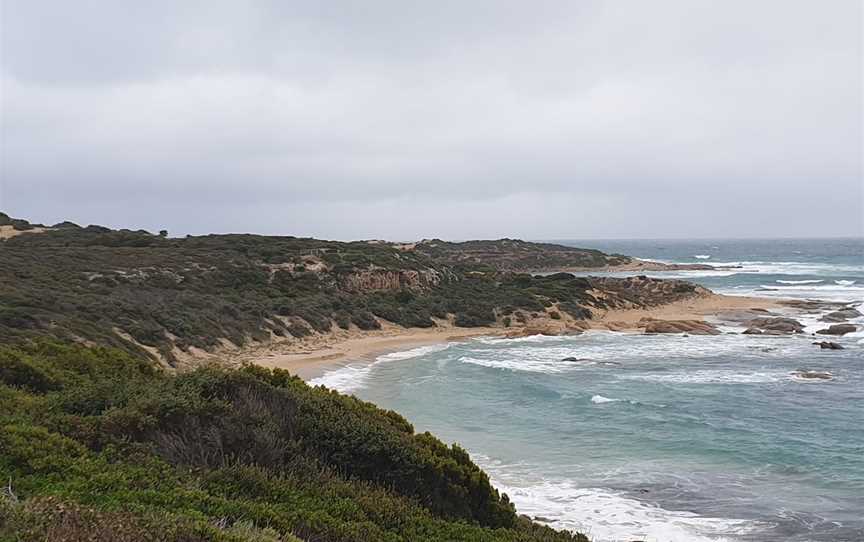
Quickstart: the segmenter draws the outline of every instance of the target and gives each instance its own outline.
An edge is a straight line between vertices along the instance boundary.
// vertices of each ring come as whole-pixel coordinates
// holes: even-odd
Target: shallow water
[[[839,351],[819,350],[808,336],[784,337],[747,336],[735,332],[710,337],[654,336],[596,331],[573,337],[533,337],[511,340],[483,338],[380,356],[374,364],[349,366],[315,380],[403,413],[420,430],[430,430],[446,441],[461,442],[516,504],[519,512],[541,517],[555,526],[583,531],[597,541],[639,540],[662,541],[735,540],[864,541],[864,332],[836,339],[847,348]],[[741,291],[753,283],[787,285],[776,281],[823,280],[790,285],[811,288],[794,291],[806,298],[828,281],[845,280],[864,284],[864,258],[838,250],[820,258],[805,255],[809,241],[769,254],[776,262],[764,264],[756,282],[749,272],[698,279],[716,290]],[[710,247],[677,246],[669,261],[709,260]],[[798,369],[829,371],[834,379],[811,381],[794,376]],[[730,248],[714,250],[729,261],[768,261],[768,256],[751,257],[749,244],[738,252],[754,259],[733,258]],[[652,258],[653,252],[622,249],[618,251]],[[861,301],[854,289],[847,289],[845,301]]]

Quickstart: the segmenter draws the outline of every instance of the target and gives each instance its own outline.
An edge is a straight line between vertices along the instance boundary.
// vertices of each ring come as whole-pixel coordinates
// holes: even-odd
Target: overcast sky
[[[0,210],[38,222],[72,221],[156,230],[167,228],[173,234],[242,231],[345,239],[442,237],[456,239],[507,236],[529,238],[864,236],[862,5],[860,0],[451,1],[280,1],[2,0],[2,118]]]

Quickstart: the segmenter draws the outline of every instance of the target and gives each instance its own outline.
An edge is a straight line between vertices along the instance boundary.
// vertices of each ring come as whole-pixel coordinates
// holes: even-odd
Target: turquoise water
[[[560,527],[582,530],[598,541],[638,540],[665,541],[733,540],[864,541],[864,331],[838,339],[847,349],[839,351],[821,350],[811,344],[812,336],[760,337],[741,335],[738,329],[724,326],[725,334],[711,337],[655,336],[595,331],[572,337],[533,337],[511,340],[482,338],[385,355],[371,365],[350,365],[315,380],[403,413],[419,430],[430,430],[445,440],[462,443],[521,511]],[[861,303],[860,287],[864,281],[864,245],[859,241],[759,242],[612,242],[596,247],[667,261],[747,262],[743,271],[699,276],[698,281],[719,291],[830,298]],[[799,368],[832,372],[831,381],[802,381],[792,374]],[[805,319],[810,332],[820,326],[814,313]]]

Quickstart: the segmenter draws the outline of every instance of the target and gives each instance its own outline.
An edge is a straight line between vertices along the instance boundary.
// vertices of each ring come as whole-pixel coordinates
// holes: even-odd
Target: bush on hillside
[[[505,495],[500,495],[462,448],[445,445],[428,433],[415,434],[411,425],[398,414],[320,387],[311,388],[288,372],[251,367],[238,370],[201,368],[174,376],[118,350],[38,341],[20,348],[0,347],[0,472],[11,482],[19,502],[0,502],[0,539],[31,540],[254,540],[405,541],[585,541],[583,537],[556,532],[518,517]]]

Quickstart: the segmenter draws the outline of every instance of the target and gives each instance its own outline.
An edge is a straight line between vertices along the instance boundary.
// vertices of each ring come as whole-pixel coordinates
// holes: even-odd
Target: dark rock
[[[698,320],[649,320],[641,322],[645,324],[644,331],[646,334],[657,333],[687,333],[695,335],[717,335],[721,333],[712,325],[706,322]]]
[[[820,371],[813,371],[800,369],[792,373],[795,377],[806,379],[831,380],[833,376],[830,372]]]
[[[759,329],[754,327],[751,327],[742,332],[742,334],[755,335],[759,335],[763,334],[762,330]]]
[[[826,335],[835,335],[840,336],[857,331],[857,326],[853,324],[835,324],[830,326],[826,329],[819,330],[815,333]]]
[[[778,332],[782,334],[802,333],[804,328],[802,324],[796,320],[790,318],[778,317],[764,317],[750,320],[744,323],[748,328],[754,328],[762,330],[764,332]],[[771,334],[777,334],[779,333],[768,333]]]
[[[812,345],[819,345],[823,349],[840,350],[845,348],[838,343],[827,341],[822,341],[820,342],[813,342]]]
[[[586,361],[588,360],[584,358],[570,357],[566,357],[560,360],[563,362],[577,362]]]
[[[851,307],[843,309],[824,315],[820,320],[824,322],[844,322],[850,319],[862,316],[861,312]]]

